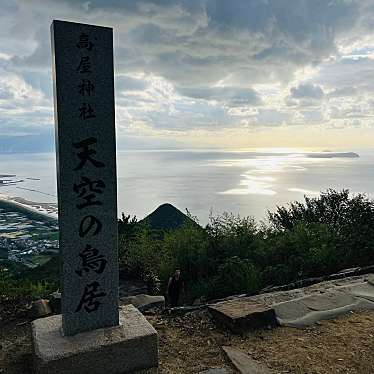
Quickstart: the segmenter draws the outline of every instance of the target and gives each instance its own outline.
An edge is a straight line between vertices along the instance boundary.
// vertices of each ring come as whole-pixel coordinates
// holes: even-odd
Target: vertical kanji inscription
[[[113,44],[112,29],[103,27],[60,21],[53,21],[51,29],[53,59],[55,118],[57,160],[60,243],[62,258],[62,308],[63,330],[65,335],[73,335],[80,332],[117,325],[118,321],[118,291],[116,162],[114,112]]]

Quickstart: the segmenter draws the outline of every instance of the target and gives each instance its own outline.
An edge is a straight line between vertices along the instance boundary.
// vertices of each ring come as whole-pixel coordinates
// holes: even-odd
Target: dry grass
[[[335,320],[322,322],[308,329],[279,328],[269,331],[259,331],[244,338],[232,335],[213,326],[204,312],[197,316],[188,316],[175,320],[156,316],[149,318],[160,334],[160,373],[196,373],[207,368],[225,366],[225,360],[221,350],[221,345],[230,345],[241,349],[252,357],[281,373],[335,374],[346,373],[374,374],[374,312],[351,313]]]
[[[258,331],[245,338],[233,335],[224,330],[215,327],[206,312],[193,313],[182,317],[148,316],[149,321],[153,324],[159,333],[160,345],[160,373],[169,374],[195,373],[208,368],[221,367],[227,364],[221,350],[221,345],[230,345],[241,349],[252,357],[281,373],[314,374],[336,374],[345,373],[374,374],[374,311],[368,312],[352,313],[331,321],[325,321],[315,326],[305,329],[281,328],[265,331]],[[31,326],[28,321],[15,320],[0,327],[0,374],[30,374],[31,343],[29,331]]]

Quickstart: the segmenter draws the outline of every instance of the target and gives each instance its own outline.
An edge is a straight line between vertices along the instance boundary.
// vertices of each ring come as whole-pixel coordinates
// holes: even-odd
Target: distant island
[[[306,157],[313,158],[356,158],[360,157],[357,153],[353,152],[335,152],[325,151],[322,153],[312,153],[306,154]]]

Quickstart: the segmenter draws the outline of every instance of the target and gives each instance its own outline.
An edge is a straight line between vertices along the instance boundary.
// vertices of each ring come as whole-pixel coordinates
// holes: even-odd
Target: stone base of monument
[[[158,345],[157,332],[139,311],[132,304],[120,308],[120,326],[105,328],[82,333],[72,336],[62,336],[62,325],[61,314],[36,320],[32,324],[33,357],[34,373],[41,374],[92,374],[157,373],[158,361]]]

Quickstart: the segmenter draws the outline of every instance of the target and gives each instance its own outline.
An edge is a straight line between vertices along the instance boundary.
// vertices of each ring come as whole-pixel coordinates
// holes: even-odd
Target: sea
[[[266,220],[268,211],[275,211],[277,206],[283,206],[293,201],[303,201],[304,195],[315,197],[329,188],[340,189],[347,188],[353,193],[366,193],[370,198],[374,198],[374,149],[349,149],[344,152],[356,152],[359,158],[353,154],[327,151],[310,151],[286,149],[238,150],[138,150],[121,151],[117,153],[118,199],[118,214],[136,215],[139,220],[164,203],[171,203],[183,212],[187,209],[203,225],[208,224],[210,215],[217,215],[226,212],[242,216],[251,216],[259,221]],[[30,154],[20,153],[18,154],[0,154],[0,180],[14,183],[0,185],[0,193],[41,203],[52,203],[57,201],[55,155],[51,153]]]

